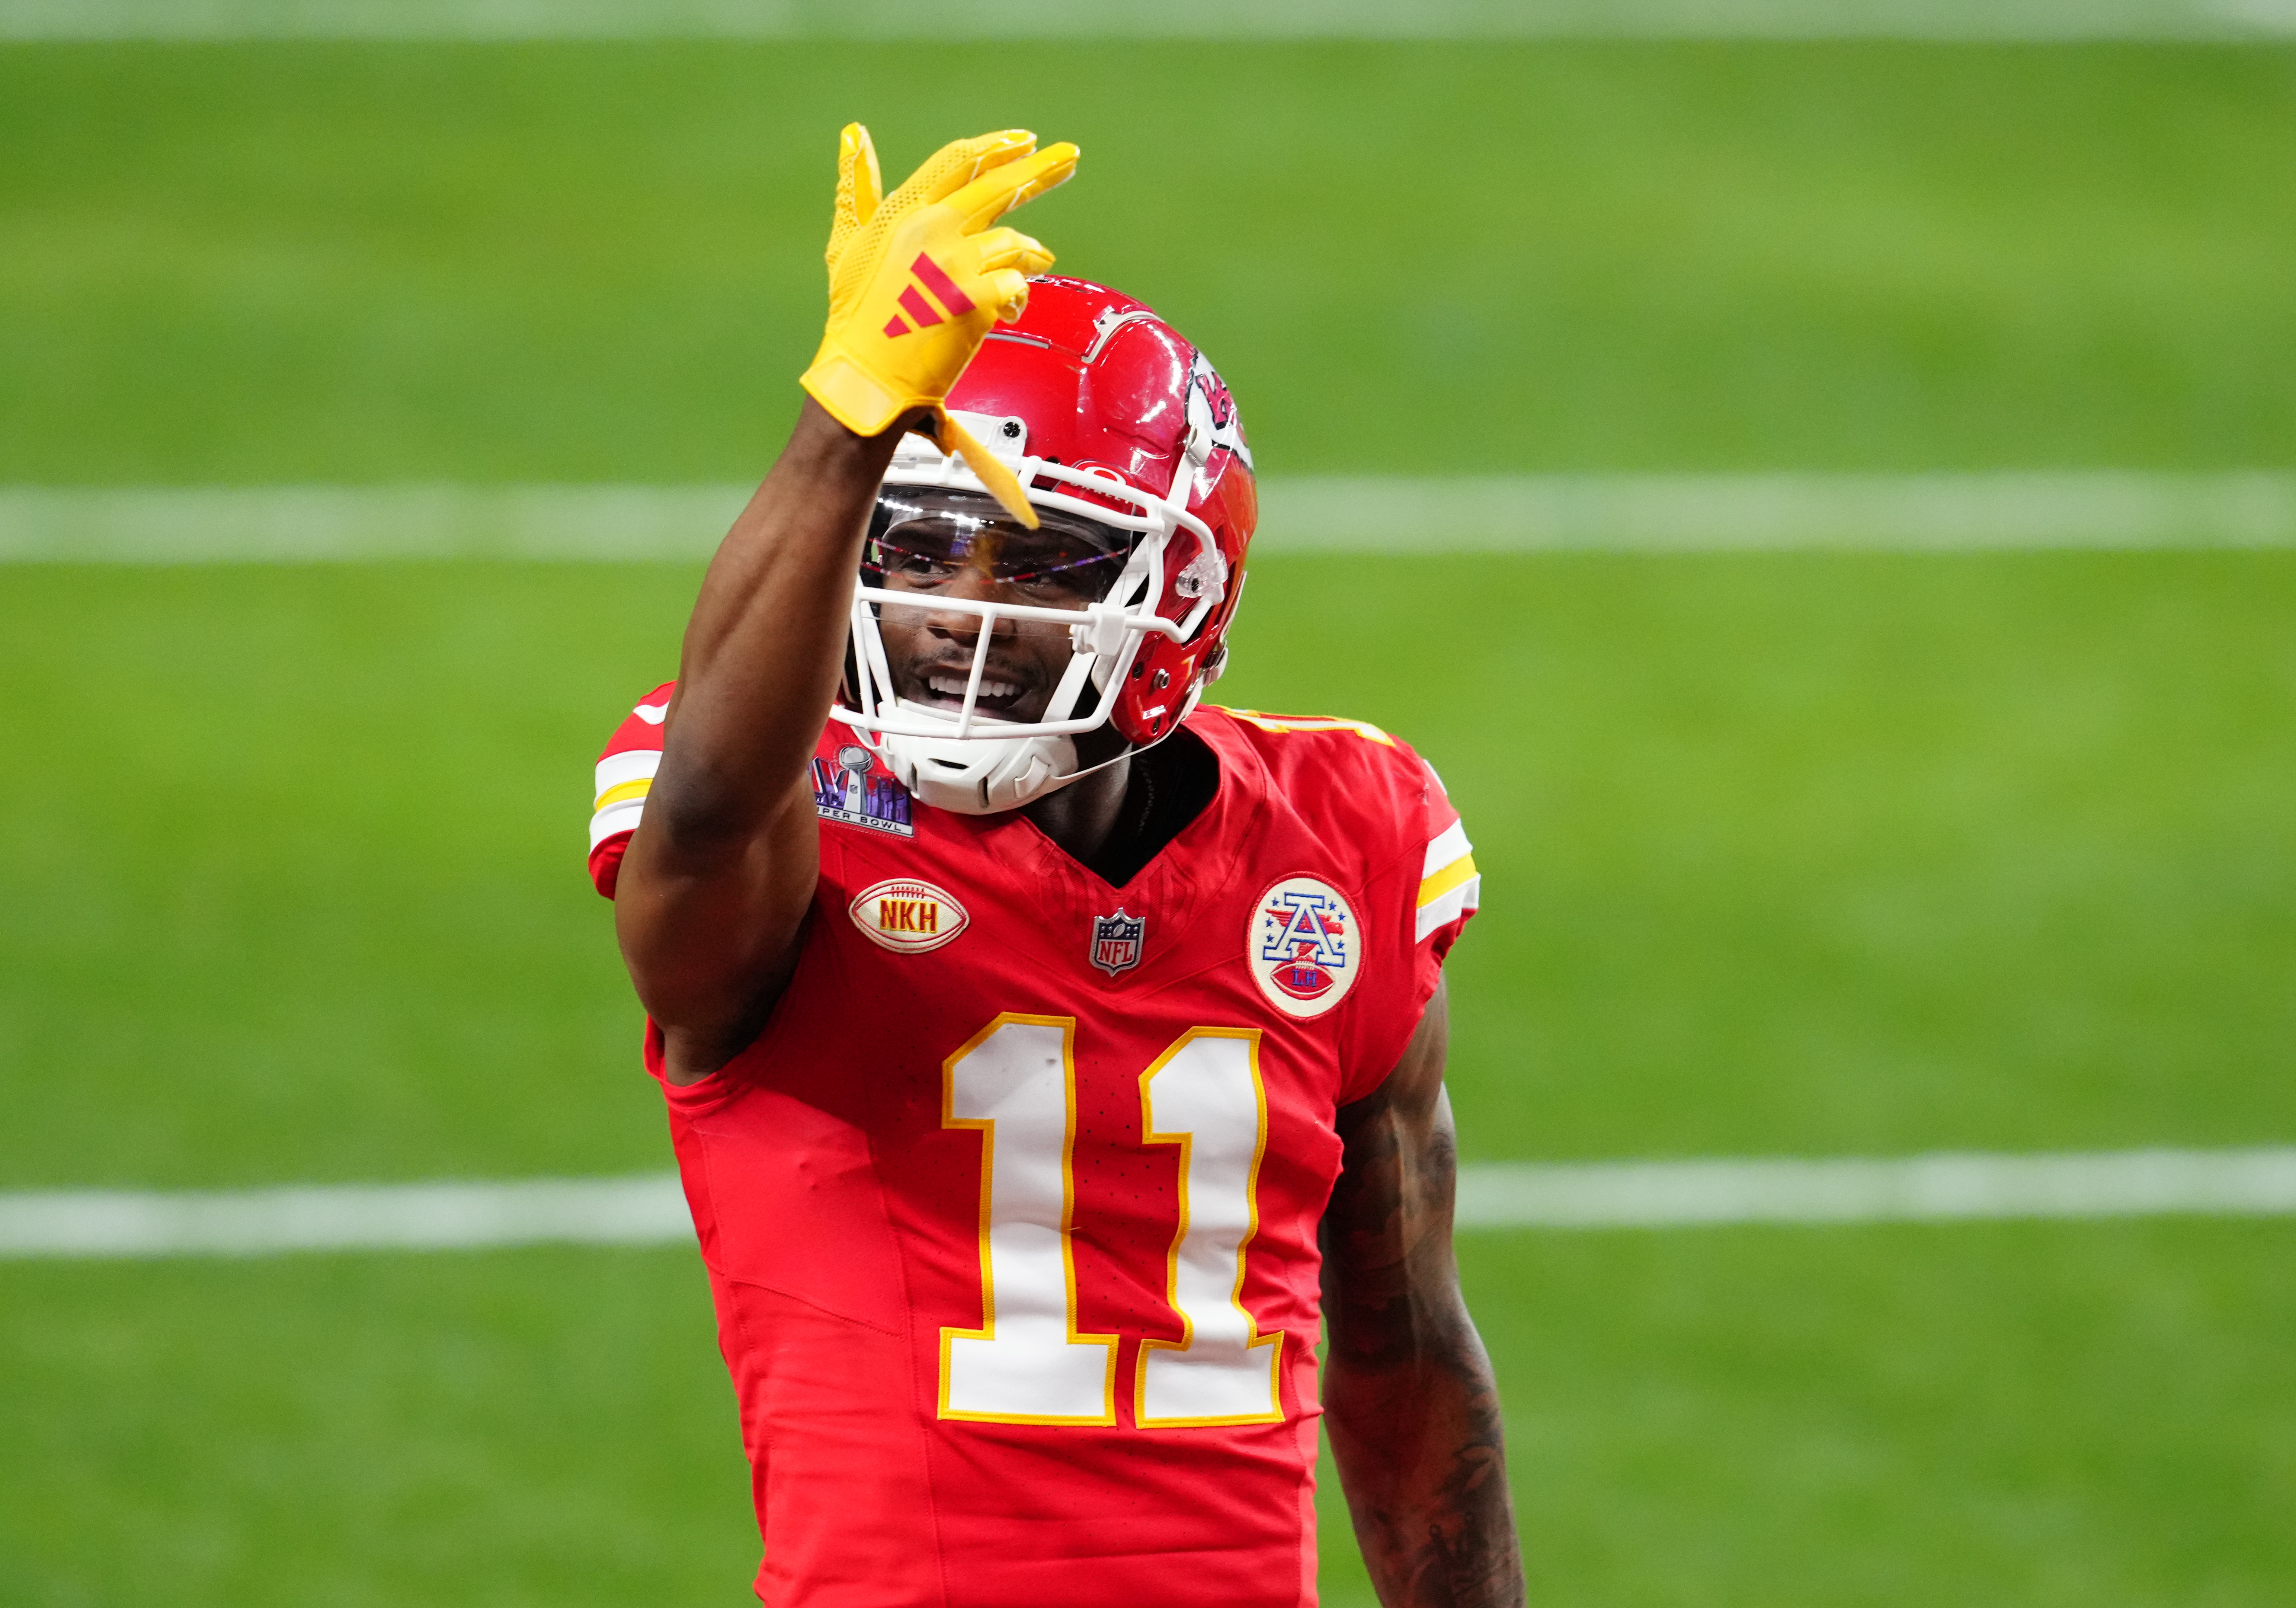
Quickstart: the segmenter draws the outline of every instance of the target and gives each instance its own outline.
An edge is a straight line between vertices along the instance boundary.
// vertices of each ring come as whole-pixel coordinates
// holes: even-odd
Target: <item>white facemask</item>
[[[959,414],[960,423],[1006,459],[1037,506],[1131,535],[1132,546],[1122,570],[1100,602],[1076,609],[941,598],[931,606],[980,619],[965,699],[956,710],[926,707],[898,695],[877,619],[878,606],[918,607],[916,595],[859,583],[852,604],[851,708],[838,706],[831,714],[862,734],[913,795],[930,805],[971,815],[1015,809],[1086,774],[1079,766],[1074,738],[1107,724],[1124,679],[1148,635],[1187,641],[1225,596],[1228,578],[1210,529],[1185,507],[1193,476],[1179,473],[1172,499],[1155,497],[1119,480],[1028,457],[1022,422]],[[1067,627],[1072,655],[1039,718],[1021,724],[980,711],[976,695],[996,626],[1001,621]],[[906,438],[886,477],[886,488],[937,488],[988,495],[969,470],[919,436]],[[1185,527],[1200,537],[1201,552],[1177,588],[1193,605],[1179,622],[1161,619],[1155,608],[1166,593],[1166,561],[1173,533]]]

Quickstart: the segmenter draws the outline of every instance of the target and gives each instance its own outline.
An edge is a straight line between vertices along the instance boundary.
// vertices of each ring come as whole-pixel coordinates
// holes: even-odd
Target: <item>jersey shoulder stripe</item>
[[[639,702],[612,734],[594,768],[593,811],[589,827],[590,867],[593,880],[601,893],[612,898],[622,850],[639,822],[662,755],[662,732],[674,683],[665,683]]]
[[[1480,879],[1464,826],[1432,766],[1420,760],[1429,780],[1429,821],[1433,832],[1425,851],[1417,898],[1414,942],[1422,942],[1479,908]]]
[[[1396,746],[1395,739],[1373,724],[1342,718],[1283,715],[1250,710],[1208,706],[1236,720],[1274,735],[1298,733],[1350,733],[1365,741],[1390,747]]]
[[[1198,714],[1223,718],[1242,730],[1267,762],[1275,784],[1300,800],[1325,800],[1313,811],[1320,823],[1393,843],[1401,855],[1416,856],[1420,872],[1414,907],[1414,944],[1432,942],[1439,956],[1447,949],[1468,915],[1480,907],[1480,878],[1464,825],[1438,773],[1409,746],[1370,722],[1338,717],[1285,714],[1205,704]]]

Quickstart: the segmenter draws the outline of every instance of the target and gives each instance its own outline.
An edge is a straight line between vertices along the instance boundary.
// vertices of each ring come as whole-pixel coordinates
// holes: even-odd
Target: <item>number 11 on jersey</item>
[[[940,1416],[1012,1423],[1113,1424],[1118,1336],[1078,1333],[1070,1230],[1074,1204],[1072,1155],[1075,1134],[1074,1019],[1002,1013],[945,1063],[943,1126],[981,1129],[980,1242],[982,1327],[972,1332],[944,1327],[941,1335]]]
[[[1049,1424],[1112,1424],[1118,1335],[1080,1333],[1070,1237],[1074,1210],[1075,1079],[1072,1019],[1002,1013],[944,1063],[944,1125],[981,1130],[981,1328],[941,1330],[940,1410],[942,1417]],[[1257,1230],[1256,1181],[1267,1129],[1256,1029],[1193,1028],[1140,1076],[1144,1140],[1179,1147],[1178,1226],[1168,1258],[1168,1295],[1185,1331],[1180,1341],[1143,1340],[1136,1383],[1136,1422],[1149,1428],[1280,1421],[1280,1333],[1262,1336],[1241,1301],[1246,1254]]]
[[[1144,1339],[1139,1354],[1136,1412],[1143,1427],[1171,1427],[1281,1420],[1277,1383],[1283,1333],[1262,1336],[1241,1300],[1247,1249],[1257,1233],[1257,1182],[1267,1136],[1266,1100],[1258,1062],[1258,1030],[1193,1028],[1141,1077],[1143,1132],[1147,1144],[1180,1146],[1179,1226],[1168,1256],[1168,1296],[1186,1328],[1181,1342]]]

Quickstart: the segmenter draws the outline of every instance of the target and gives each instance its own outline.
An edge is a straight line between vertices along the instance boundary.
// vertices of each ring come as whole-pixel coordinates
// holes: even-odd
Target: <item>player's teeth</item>
[[[930,674],[927,678],[928,688],[937,693],[961,698],[965,692],[966,681],[962,677]],[[988,700],[1002,699],[1015,695],[1019,690],[1017,685],[984,678],[980,687],[980,697]]]

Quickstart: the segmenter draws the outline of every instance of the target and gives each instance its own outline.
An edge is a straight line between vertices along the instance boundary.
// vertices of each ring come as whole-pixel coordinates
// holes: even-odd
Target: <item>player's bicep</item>
[[[1430,1307],[1456,1301],[1456,1277],[1450,1247],[1456,1177],[1456,1140],[1442,1076],[1447,1044],[1447,1002],[1439,983],[1400,1060],[1373,1094],[1339,1110],[1336,1124],[1344,1147],[1341,1171],[1325,1216],[1326,1297],[1335,1348],[1374,1355],[1394,1344],[1408,1345]]]
[[[616,897],[616,930],[636,992],[664,1035],[671,1081],[692,1082],[718,1068],[746,1046],[762,1027],[791,972],[818,873],[818,826],[811,789],[800,778],[783,805],[750,831],[736,835],[714,832],[680,813],[676,792],[658,783],[624,855]]]

